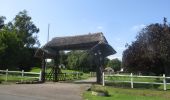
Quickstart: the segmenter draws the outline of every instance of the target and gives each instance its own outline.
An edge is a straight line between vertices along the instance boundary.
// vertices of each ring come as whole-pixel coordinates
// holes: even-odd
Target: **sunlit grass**
[[[170,96],[170,91],[160,91],[156,90],[142,89],[135,89],[121,88],[109,87],[111,86],[107,87],[98,86],[98,87],[106,89],[109,93],[110,96],[106,97],[100,96],[93,96],[91,93],[91,91],[88,91],[84,92],[83,96],[85,100],[169,100]]]

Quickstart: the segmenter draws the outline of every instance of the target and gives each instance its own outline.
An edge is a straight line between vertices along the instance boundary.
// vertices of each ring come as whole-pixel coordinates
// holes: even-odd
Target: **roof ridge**
[[[53,39],[51,40],[55,39],[60,38],[58,39],[66,38],[79,37],[92,35],[100,34],[100,36],[103,36],[103,34],[104,33],[100,32],[91,33],[90,32],[87,34],[76,35],[70,36],[58,37],[51,38]]]

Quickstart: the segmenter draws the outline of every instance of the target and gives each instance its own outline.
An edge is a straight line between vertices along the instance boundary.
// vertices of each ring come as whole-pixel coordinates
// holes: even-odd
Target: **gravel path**
[[[51,83],[37,84],[20,84],[4,85],[0,85],[0,100],[82,100],[82,93],[87,86],[88,88],[90,84],[78,84],[76,81],[77,84],[73,83],[57,83],[49,82]],[[82,81],[81,83],[84,81],[84,82],[88,82],[88,80],[83,80]],[[88,79],[92,81],[94,79]]]

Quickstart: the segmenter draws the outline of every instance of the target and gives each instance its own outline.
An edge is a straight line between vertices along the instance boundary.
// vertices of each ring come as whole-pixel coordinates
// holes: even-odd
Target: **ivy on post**
[[[55,82],[59,81],[59,75],[60,71],[59,64],[59,50],[58,52],[57,50],[56,55],[54,59],[55,61],[55,65],[53,71],[54,69],[53,78],[54,83]]]
[[[42,66],[41,77],[41,81],[44,82],[45,82],[45,68],[46,64],[45,57],[45,53],[43,52],[42,62]]]
[[[98,84],[102,84],[103,80],[102,74],[103,70],[104,59],[103,58],[102,53],[99,49],[95,54],[96,58],[97,62],[96,60],[97,65],[96,74],[97,78],[97,82]]]

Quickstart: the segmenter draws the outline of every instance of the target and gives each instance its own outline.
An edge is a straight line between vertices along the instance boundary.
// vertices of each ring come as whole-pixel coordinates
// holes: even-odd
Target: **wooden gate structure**
[[[46,64],[45,59],[49,58],[52,59],[56,59],[60,57],[59,55],[59,51],[66,50],[87,50],[91,55],[95,56],[96,63],[97,67],[96,69],[97,83],[101,84],[103,79],[102,80],[102,75],[104,62],[104,58],[108,56],[116,53],[116,52],[108,43],[102,32],[98,33],[90,33],[86,35],[71,36],[63,37],[56,37],[54,38],[39,49],[37,51],[35,54],[35,57],[38,57],[42,59],[42,82],[45,82],[45,69]],[[58,66],[57,66],[54,71],[54,81],[57,81],[57,75],[58,77],[57,69],[59,69]]]

